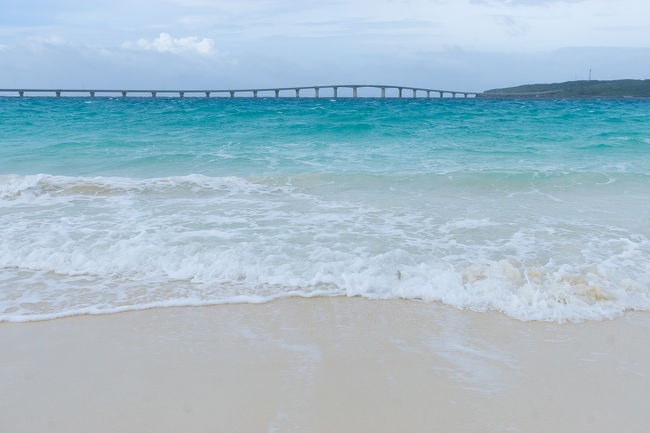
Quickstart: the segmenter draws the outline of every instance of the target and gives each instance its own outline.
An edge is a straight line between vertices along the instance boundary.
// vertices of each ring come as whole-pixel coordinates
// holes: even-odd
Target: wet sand
[[[612,321],[565,324],[516,321],[498,313],[473,313],[435,304],[411,301],[374,301],[355,298],[318,298],[310,299],[287,299],[259,305],[226,305],[210,307],[157,309],[100,316],[85,316],[30,323],[0,323],[1,366],[0,371],[0,431],[7,432],[407,432],[439,431],[456,432],[644,432],[650,430],[650,313],[632,312]]]

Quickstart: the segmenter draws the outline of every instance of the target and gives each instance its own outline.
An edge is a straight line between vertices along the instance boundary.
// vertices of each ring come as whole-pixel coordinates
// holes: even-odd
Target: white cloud
[[[56,46],[62,46],[68,44],[68,42],[65,38],[61,36],[56,34],[44,36],[38,36],[30,37],[29,40],[31,42],[39,45]]]
[[[214,40],[210,38],[206,38],[200,39],[194,36],[178,38],[173,38],[170,34],[163,32],[157,38],[150,41],[146,39],[142,38],[135,42],[127,42],[123,44],[123,48],[134,49],[139,49],[159,52],[164,53],[168,52],[176,54],[193,53],[203,55],[211,55],[215,54]]]

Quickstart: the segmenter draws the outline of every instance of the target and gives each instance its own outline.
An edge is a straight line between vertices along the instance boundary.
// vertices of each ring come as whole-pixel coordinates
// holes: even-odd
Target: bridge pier
[[[205,92],[205,96],[206,98],[210,98],[210,93],[212,92]]]
[[[386,89],[387,88],[383,87],[381,89],[381,97],[384,98],[386,97]]]
[[[353,87],[353,98],[357,98],[358,97],[357,92],[357,87]]]
[[[418,91],[416,89],[412,89],[413,95],[412,94],[413,98],[416,98],[417,96],[416,92]]]
[[[439,93],[439,97],[442,98],[444,97],[444,92],[440,91]]]
[[[456,92],[452,92],[452,98],[456,98]]]
[[[259,91],[255,90],[253,92],[253,97],[256,98],[258,97],[258,92]]]
[[[95,93],[94,91],[90,91],[89,93],[91,98],[94,97],[95,97]]]
[[[398,97],[401,98],[402,96],[402,90],[404,90],[400,87],[398,90]]]
[[[126,98],[127,94],[127,92],[125,91],[121,91],[122,97],[125,98]]]
[[[19,92],[19,97],[24,97],[24,91],[19,91],[18,94]]]
[[[279,90],[275,89],[277,90],[274,90],[275,94],[275,98],[279,98]]]
[[[179,92],[179,97],[182,98],[184,97],[184,92]]]
[[[333,87],[333,98],[337,98],[338,96],[338,87]]]
[[[235,92],[233,91],[229,91],[231,99],[232,98],[234,98],[235,94]]]
[[[152,93],[151,91],[152,98],[156,98],[156,96],[157,92],[153,91]]]
[[[319,88],[317,87],[314,88],[315,92],[315,98],[319,98]]]
[[[468,93],[464,93],[464,97],[467,98],[468,97]]]
[[[430,91],[426,91],[426,98],[430,98]]]
[[[300,97],[300,89],[295,89],[295,93],[297,99],[298,98]]]
[[[56,97],[60,97],[61,96],[61,92],[59,91],[54,92],[56,93]]]

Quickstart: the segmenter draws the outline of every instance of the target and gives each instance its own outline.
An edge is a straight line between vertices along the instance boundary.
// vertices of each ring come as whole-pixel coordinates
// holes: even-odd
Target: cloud
[[[44,36],[39,36],[29,37],[29,41],[34,44],[46,46],[63,46],[68,44],[68,42],[65,38],[61,36],[56,34]]]
[[[587,0],[470,0],[470,3],[477,4],[503,5],[510,6],[542,6],[554,3],[579,3]]]
[[[146,39],[142,38],[135,42],[126,42],[121,46],[128,49],[138,49],[163,53],[183,54],[188,53],[198,54],[208,56],[215,54],[215,47],[214,40],[210,38],[204,38],[200,40],[194,36],[177,38],[173,38],[169,33],[161,32],[159,37],[150,41]]]

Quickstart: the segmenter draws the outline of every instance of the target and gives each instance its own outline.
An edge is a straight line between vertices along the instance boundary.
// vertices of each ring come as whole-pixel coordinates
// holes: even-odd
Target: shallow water
[[[629,309],[650,310],[650,102],[629,100],[503,100],[307,100],[97,99],[3,98],[0,107],[0,321],[23,321],[86,313],[97,313],[171,305],[199,305],[232,302],[259,302],[286,296],[352,296],[423,299],[480,311],[497,310],[520,320],[581,320],[613,318]]]

